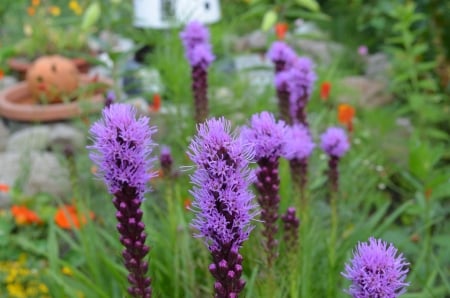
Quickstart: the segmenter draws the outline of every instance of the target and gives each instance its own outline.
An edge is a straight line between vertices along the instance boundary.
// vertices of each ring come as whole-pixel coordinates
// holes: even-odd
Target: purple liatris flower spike
[[[255,152],[254,159],[257,163],[259,167],[256,173],[257,179],[255,185],[258,192],[257,200],[261,208],[261,219],[264,223],[264,228],[262,233],[265,238],[264,248],[267,254],[267,264],[271,268],[277,255],[276,248],[278,244],[275,238],[278,229],[277,226],[278,212],[280,200],[279,193],[280,178],[278,174],[279,158],[283,155],[286,140],[285,135],[286,126],[283,121],[276,121],[273,115],[267,112],[262,113],[253,115],[250,122],[250,127],[244,127],[241,134],[242,138],[247,142],[249,146],[253,146]]]
[[[345,291],[354,298],[394,298],[398,297],[406,292],[406,287],[410,285],[405,281],[408,271],[408,267],[409,263],[405,260],[402,254],[397,255],[397,250],[392,244],[388,244],[380,239],[376,239],[371,237],[368,242],[358,243],[356,250],[353,254],[353,259],[345,265],[345,272],[340,273],[346,278],[352,282],[351,287]]]
[[[288,87],[290,99],[290,113],[294,123],[300,123],[306,126],[308,126],[305,109],[307,104],[310,99],[313,89],[314,84],[317,78],[312,60],[306,57],[298,57],[293,64],[292,68],[289,71]]]
[[[297,56],[294,50],[285,43],[281,41],[274,41],[271,46],[267,53],[267,57],[275,64],[275,74],[285,70],[289,69]]]
[[[308,164],[308,160],[315,147],[315,145],[308,128],[300,124],[295,124],[287,128],[286,135],[286,144],[284,157],[289,160],[293,184],[297,187],[303,200],[304,196],[304,192],[307,182]]]
[[[246,283],[241,279],[242,269],[242,257],[239,253],[240,248],[253,228],[249,223],[255,215],[252,203],[253,196],[249,190],[249,186],[253,179],[252,173],[249,169],[248,164],[252,154],[251,147],[245,145],[240,138],[234,138],[230,133],[230,122],[221,117],[220,119],[211,119],[199,125],[197,133],[190,145],[188,154],[190,158],[196,165],[196,170],[190,179],[195,186],[191,192],[194,198],[192,205],[195,215],[192,225],[199,232],[196,236],[204,238],[212,255],[213,263],[208,267],[216,281],[214,286],[215,296],[220,298],[237,297]]]
[[[166,146],[162,146],[161,149],[159,159],[160,165],[163,172],[164,177],[171,177],[172,173],[172,168],[173,160],[170,148]]]
[[[338,165],[340,158],[349,150],[350,146],[345,130],[341,128],[337,127],[329,127],[321,136],[321,147],[329,156],[328,169],[329,183],[330,181],[332,191],[336,193],[338,192],[338,182],[339,178]]]
[[[203,122],[206,118],[208,114],[207,81],[207,70],[210,64],[215,58],[212,52],[211,46],[209,42],[209,34],[208,29],[198,22],[195,21],[190,23],[186,26],[184,31],[179,34],[181,38],[185,49],[185,54],[188,61],[191,66],[192,86],[192,90],[194,95],[195,107],[195,119],[197,123]]]
[[[280,114],[280,118],[288,124],[292,124],[292,118],[290,112],[290,95],[289,88],[290,72],[288,71],[281,71],[276,73],[274,82],[275,84],[278,101],[278,106]]]
[[[296,213],[296,209],[293,207],[289,207],[286,211],[286,212],[281,218],[283,222],[284,232],[284,240],[288,251],[295,251],[295,250],[298,245],[298,231],[300,223],[299,219],[297,217]]]
[[[93,145],[87,148],[93,150],[90,154],[91,159],[99,167],[99,174],[103,179],[110,193],[114,196],[113,203],[117,210],[116,217],[118,221],[117,228],[120,234],[120,241],[124,246],[123,256],[125,265],[129,272],[128,279],[131,285],[128,290],[133,297],[151,297],[151,280],[146,275],[148,264],[144,259],[149,251],[149,247],[145,245],[146,235],[144,231],[145,226],[142,220],[143,213],[140,206],[148,189],[146,184],[153,175],[149,171],[153,160],[150,156],[154,144],[151,138],[156,129],[149,127],[149,118],[143,117],[136,119],[136,111],[132,106],[124,104],[113,104],[103,110],[103,118],[92,125],[90,132],[94,141]]]
[[[108,107],[116,101],[116,96],[114,91],[112,90],[111,90],[107,92],[105,102],[105,107]]]

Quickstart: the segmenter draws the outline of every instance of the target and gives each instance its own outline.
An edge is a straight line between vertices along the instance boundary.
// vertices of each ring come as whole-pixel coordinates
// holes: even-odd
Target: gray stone
[[[342,45],[330,41],[320,40],[315,40],[301,39],[295,38],[288,42],[300,50],[300,55],[311,57],[315,61],[322,66],[330,65],[335,57],[340,55],[343,50]]]
[[[252,54],[249,54],[245,55],[239,55],[234,57],[234,65],[236,70],[239,71],[258,68],[264,68],[273,69],[273,64],[264,55]]]
[[[55,154],[46,152],[33,152],[29,153],[9,152],[4,152],[0,154],[0,163],[2,166],[2,171],[0,171],[0,183],[12,186],[19,182],[21,191],[28,196],[32,196],[41,193],[47,193],[51,195],[62,199],[67,198],[71,190],[69,175],[67,168],[63,167]],[[7,193],[0,193],[0,206],[4,206],[9,204],[11,199]]]
[[[391,66],[389,62],[388,58],[385,54],[381,53],[377,53],[366,57],[366,67],[365,74],[368,78],[377,80],[387,82]]]
[[[17,151],[26,152],[37,151],[56,150],[64,148],[66,146],[70,146],[74,151],[81,149],[85,146],[85,135],[77,129],[67,124],[53,124],[51,125],[45,125],[33,126],[19,130],[11,135],[7,142],[6,151],[16,152]]]
[[[342,80],[342,86],[350,92],[338,99],[341,102],[358,102],[360,106],[371,108],[381,106],[391,102],[393,100],[393,96],[387,92],[387,86],[385,82],[371,79],[365,77],[359,76],[355,76],[351,77],[347,77]]]
[[[238,52],[253,51],[262,51],[260,50],[266,51],[268,39],[267,35],[268,34],[260,30],[258,30],[242,37],[231,37],[233,38],[228,37],[233,45],[233,49]]]
[[[5,150],[8,136],[9,136],[9,132],[8,128],[4,125],[3,121],[0,118],[0,151],[1,151]]]

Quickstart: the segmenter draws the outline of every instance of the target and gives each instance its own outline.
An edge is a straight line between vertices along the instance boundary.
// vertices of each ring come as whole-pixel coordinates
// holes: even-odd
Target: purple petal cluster
[[[406,292],[406,288],[409,284],[405,282],[409,265],[401,253],[397,257],[397,250],[392,244],[388,244],[380,239],[376,239],[371,237],[368,242],[358,243],[356,250],[353,253],[353,259],[345,265],[345,271],[341,274],[353,283],[346,292],[354,298],[371,298],[375,297],[384,298],[396,298]]]
[[[237,297],[246,284],[241,278],[243,257],[239,254],[239,250],[253,228],[249,223],[255,215],[252,210],[254,207],[252,203],[253,195],[248,189],[254,177],[248,166],[249,161],[252,157],[251,147],[245,145],[241,138],[234,138],[230,132],[230,122],[221,117],[220,119],[211,119],[199,125],[197,134],[190,144],[188,155],[197,167],[191,178],[194,187],[191,192],[194,198],[193,205],[196,215],[191,225],[200,232],[197,236],[204,237],[213,258],[213,263],[209,266],[209,270],[216,280],[214,285],[215,297],[222,298]]]
[[[274,115],[266,111],[253,115],[250,121],[250,127],[244,127],[242,131],[241,135],[250,145],[254,147],[254,157],[256,161],[264,158],[269,159],[278,158],[283,155],[286,140],[285,136],[286,126],[283,121],[276,121]]]
[[[103,178],[111,194],[115,194],[120,191],[125,187],[131,187],[136,189],[136,194],[139,199],[143,199],[143,195],[147,190],[147,183],[153,175],[149,170],[154,159],[149,157],[154,145],[151,137],[157,130],[153,127],[149,127],[149,117],[142,117],[136,120],[136,111],[134,107],[126,104],[114,104],[103,110],[103,117],[91,127],[90,132],[95,142],[89,149],[95,150],[90,153],[90,158],[97,164],[99,171],[99,176]]]
[[[295,207],[290,207],[286,210],[285,214],[283,214],[281,218],[283,222],[284,234],[284,240],[287,247],[288,251],[295,251],[295,249],[298,245],[298,230],[300,225],[300,221],[297,216]]]
[[[212,52],[211,46],[209,40],[209,33],[207,28],[197,21],[193,21],[186,25],[185,29],[180,34],[185,50],[186,57],[188,60],[191,66],[199,66],[206,69],[215,58]]]
[[[170,177],[172,172],[172,168],[173,160],[170,148],[167,146],[161,146],[161,149],[159,159],[160,165],[162,170],[165,177]]]
[[[303,109],[309,100],[312,93],[314,84],[317,78],[312,60],[306,57],[298,57],[293,64],[291,69],[289,71],[288,90],[289,88],[290,95],[291,115],[295,119],[299,109]]]
[[[250,222],[254,216],[251,211],[254,207],[252,203],[253,196],[249,189],[253,176],[248,166],[252,153],[240,138],[234,138],[230,133],[230,122],[224,118],[208,120],[204,123],[199,125],[197,134],[190,145],[188,155],[197,166],[196,170],[191,179],[194,185],[192,193],[194,198],[193,205],[196,211],[196,216],[192,224],[199,232],[199,236],[204,237],[211,250],[230,244],[240,247],[247,238],[252,229]]]
[[[117,229],[120,234],[120,241],[125,248],[122,253],[125,266],[129,272],[128,279],[130,286],[127,291],[134,297],[148,298],[152,296],[151,279],[145,275],[148,270],[148,263],[144,260],[150,249],[145,243],[146,239],[145,226],[142,220],[143,213],[140,207],[147,189],[147,182],[153,176],[149,172],[152,160],[149,156],[155,144],[150,139],[156,129],[149,127],[149,118],[143,117],[136,119],[136,109],[129,105],[116,103],[104,108],[103,113],[103,118],[91,126],[90,132],[94,140],[94,145],[87,147],[94,151],[90,153],[91,159],[96,163],[110,193],[114,195],[113,203],[116,208]]]
[[[337,127],[329,127],[321,136],[321,148],[329,155],[335,157],[340,158],[349,150],[350,146],[345,130],[341,128]]]
[[[294,50],[285,43],[281,41],[274,41],[267,53],[267,57],[275,64],[275,69],[276,73],[278,73],[289,68],[296,58],[296,54]]]
[[[308,129],[304,126],[300,124],[295,124],[288,127],[286,131],[286,140],[285,153],[284,157],[289,160],[296,159],[302,159],[309,158],[315,147],[315,144]]]

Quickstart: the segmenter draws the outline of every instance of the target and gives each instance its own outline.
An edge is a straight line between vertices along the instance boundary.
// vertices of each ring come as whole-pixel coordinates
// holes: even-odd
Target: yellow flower
[[[10,297],[21,298],[26,298],[27,296],[26,292],[24,288],[21,284],[17,283],[9,283],[7,286],[7,290]]]
[[[69,7],[75,14],[80,15],[82,14],[82,8],[79,3],[75,0],[71,0],[69,3]]]
[[[73,276],[71,275],[73,274],[71,269],[69,267],[65,266],[63,266],[61,270],[62,273],[69,276]]]
[[[59,16],[61,13],[61,9],[57,6],[50,6],[49,10],[50,14],[52,14],[54,16]]]
[[[48,293],[49,291],[48,287],[44,284],[42,283],[41,282],[38,286],[39,291],[42,293]]]

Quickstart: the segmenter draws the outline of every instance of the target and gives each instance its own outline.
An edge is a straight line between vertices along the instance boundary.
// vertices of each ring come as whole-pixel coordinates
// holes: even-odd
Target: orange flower
[[[426,200],[429,200],[431,198],[432,192],[433,190],[431,188],[427,188],[425,191],[425,194],[424,192]]]
[[[355,115],[355,109],[351,106],[347,104],[340,104],[338,107],[338,120],[341,124],[346,125],[350,133],[353,129],[353,119]]]
[[[93,175],[96,175],[98,171],[98,168],[94,165],[92,165],[90,170]]]
[[[183,203],[184,208],[186,211],[190,210],[191,204],[192,206],[192,201],[188,198],[186,198]]]
[[[0,192],[8,193],[10,189],[9,185],[1,183],[0,184]]]
[[[288,24],[284,22],[277,22],[275,26],[275,31],[276,35],[279,40],[284,40],[285,38],[285,36],[288,30]]]
[[[65,205],[57,209],[54,219],[58,226],[64,229],[71,229],[73,228],[78,229],[85,224],[86,224],[87,220],[84,215],[79,215],[77,210],[75,206],[71,205]],[[89,212],[89,218],[92,220],[95,216],[93,212]]]
[[[321,84],[320,93],[320,98],[325,101],[327,101],[329,98],[330,93],[331,89],[331,83],[327,81],[325,81]]]
[[[30,6],[30,7],[27,8],[27,12],[29,16],[34,16],[36,12],[35,8]]]
[[[4,73],[2,69],[0,69],[0,80],[4,77]]]
[[[160,94],[156,93],[153,96],[153,102],[150,108],[150,111],[157,112],[160,110],[161,106],[161,98]]]
[[[40,4],[40,0],[33,0],[31,1],[33,6],[39,6]]]
[[[38,224],[42,223],[42,221],[38,216],[37,214],[30,210],[25,206],[23,206],[13,205],[11,208],[11,212],[15,220],[18,225],[31,224]]]

